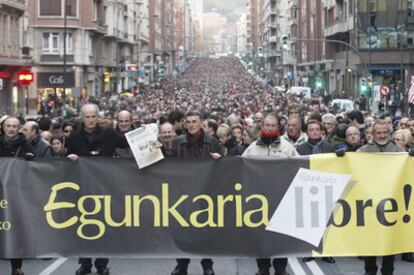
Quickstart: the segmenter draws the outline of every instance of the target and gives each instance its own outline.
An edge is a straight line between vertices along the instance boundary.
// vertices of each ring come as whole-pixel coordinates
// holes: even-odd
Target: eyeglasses
[[[197,124],[195,123],[199,123],[202,121],[198,120],[192,120],[188,121],[189,120],[185,121],[185,124],[190,125]]]
[[[62,132],[67,133],[69,133],[73,131],[74,130],[65,130]]]

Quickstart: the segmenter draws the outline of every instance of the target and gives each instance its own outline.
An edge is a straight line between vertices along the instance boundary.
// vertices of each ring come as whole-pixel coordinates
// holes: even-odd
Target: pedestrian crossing
[[[287,271],[292,275],[359,275],[364,274],[364,262],[354,257],[350,257],[336,258],[336,264],[330,264],[319,260],[303,263],[300,258],[290,257],[288,261],[288,266]],[[169,275],[176,263],[174,259],[111,259],[109,265],[111,271],[111,275]],[[23,269],[26,275],[74,275],[76,270],[79,266],[77,258],[58,258],[60,259],[42,260],[24,260]],[[218,258],[213,258],[214,262],[214,269],[217,275],[254,275],[257,271],[256,260],[248,258],[242,259]],[[395,270],[394,275],[407,275],[414,274],[414,263],[403,262],[397,257],[395,264]],[[188,275],[202,275],[202,270],[199,260],[196,259],[191,262]],[[10,274],[10,262],[6,260],[0,260],[0,274]],[[377,264],[381,263],[379,258]]]

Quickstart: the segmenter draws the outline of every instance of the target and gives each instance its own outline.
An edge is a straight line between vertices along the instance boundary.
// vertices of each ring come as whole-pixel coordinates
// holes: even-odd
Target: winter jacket
[[[268,156],[287,157],[293,157],[298,156],[298,154],[294,147],[287,141],[283,138],[279,138],[272,143],[273,144],[268,145],[263,142],[260,137],[256,141],[251,144],[244,152],[242,156],[253,156],[264,155]]]
[[[372,143],[368,143],[356,151],[359,152],[405,152],[405,150],[400,147],[390,140],[384,145],[380,145],[374,141]]]
[[[51,156],[51,152],[52,150],[49,144],[45,141],[38,135],[32,140],[31,145],[36,156],[40,158],[50,158]]]
[[[29,142],[28,142],[23,134],[18,134],[18,138],[16,140],[12,141],[6,141],[5,137],[4,135],[0,136],[0,157],[24,157],[26,153],[34,153],[32,148]]]
[[[313,153],[312,146],[307,142],[301,145],[297,148],[297,152],[301,155],[312,155]],[[321,145],[321,153],[330,153],[335,152],[335,147],[331,144],[325,141],[323,141]]]
[[[183,134],[173,139],[172,144],[172,148],[170,156],[172,157],[185,158],[193,157],[189,150],[192,145],[189,141],[188,134]],[[209,157],[211,153],[220,153],[220,149],[219,142],[213,137],[203,132],[201,139],[201,157]]]
[[[282,137],[282,139],[284,139],[290,143],[295,149],[299,146],[305,143],[308,139],[307,135],[303,132],[302,131],[298,139],[295,141],[288,136],[287,131]]]
[[[114,129],[110,128],[104,128],[98,125],[95,130],[92,134],[87,132],[86,132],[83,126],[76,132],[73,133],[68,139],[66,145],[68,150],[67,154],[76,154],[79,156],[103,156],[110,157],[114,156],[115,152],[115,148],[124,148],[129,147],[125,137],[116,133]]]

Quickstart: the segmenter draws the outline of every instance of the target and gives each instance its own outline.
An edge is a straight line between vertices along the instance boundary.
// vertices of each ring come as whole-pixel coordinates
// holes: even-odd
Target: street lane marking
[[[301,266],[297,258],[293,257],[289,257],[288,259],[288,263],[292,269],[293,270],[293,274],[298,275],[306,275],[305,271],[304,270]]]
[[[38,274],[41,275],[49,275],[53,272],[69,258],[59,258],[53,263],[40,273]]]
[[[316,260],[312,260],[314,261],[310,261],[306,263],[314,275],[324,275],[324,273],[316,262]]]

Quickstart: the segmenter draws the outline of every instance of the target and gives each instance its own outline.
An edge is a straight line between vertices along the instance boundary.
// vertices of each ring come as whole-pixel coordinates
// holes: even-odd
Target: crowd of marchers
[[[28,118],[5,115],[1,117],[0,157],[21,157],[31,161],[37,158],[68,158],[74,162],[80,157],[133,157],[124,134],[145,125],[157,123],[159,131],[159,142],[164,155],[171,158],[210,158],[215,162],[227,156],[240,156],[245,157],[261,155],[290,158],[302,155],[336,153],[339,157],[348,152],[409,152],[414,138],[414,118],[404,117],[394,117],[387,113],[373,114],[364,111],[365,106],[349,112],[329,107],[329,99],[323,96],[309,99],[300,96],[289,96],[269,86],[263,85],[247,72],[237,59],[223,58],[219,59],[196,59],[179,79],[169,81],[162,86],[142,88],[131,97],[111,96],[92,98],[81,107],[79,117],[66,118],[44,115]],[[98,274],[109,275],[108,259],[100,258],[93,261],[89,258],[81,258],[77,275],[90,274],[94,265]],[[257,259],[258,275],[269,274],[272,263],[277,275],[286,274],[287,258],[272,259]],[[394,274],[394,256],[383,256],[381,274]],[[186,275],[190,259],[177,259],[177,264],[171,275]],[[375,257],[364,257],[366,275],[376,274],[378,269]],[[11,259],[12,275],[22,275],[22,259]],[[212,259],[202,259],[203,275],[214,275]],[[404,261],[414,262],[414,258],[411,253],[401,255]],[[322,258],[325,262],[334,263],[334,258]],[[305,257],[304,261],[314,260]]]

